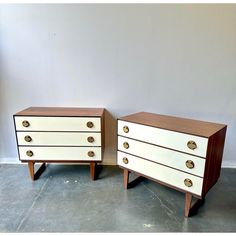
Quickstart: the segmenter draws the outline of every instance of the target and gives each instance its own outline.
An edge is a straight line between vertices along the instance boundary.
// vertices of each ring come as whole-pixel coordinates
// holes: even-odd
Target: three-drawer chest
[[[167,186],[185,193],[185,216],[188,217],[203,201],[207,192],[217,181],[220,175],[221,167],[226,131],[226,125],[162,115],[144,112],[129,115],[118,119],[118,142],[117,161],[119,166],[124,169],[124,187],[128,189],[129,173],[133,172]],[[191,202],[194,196],[197,200],[195,204]]]
[[[46,165],[45,163],[54,162],[69,162],[73,163],[78,162],[86,162],[90,163],[90,173],[92,180],[96,179],[96,164],[102,161],[102,157],[104,140],[104,108],[74,108],[52,107],[30,107],[13,115],[14,120],[19,158],[22,162],[28,162],[31,179],[36,180],[45,169]],[[38,162],[43,163],[36,173],[34,170],[34,164]]]

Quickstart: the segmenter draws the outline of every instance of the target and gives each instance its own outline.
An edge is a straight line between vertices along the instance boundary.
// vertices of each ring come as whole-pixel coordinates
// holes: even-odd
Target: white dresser
[[[117,161],[119,166],[124,169],[124,187],[128,187],[129,172],[131,171],[170,187],[183,192],[186,194],[185,213],[186,217],[190,215],[190,209],[195,207],[190,205],[193,196],[200,200],[195,206],[204,200],[205,195],[216,182],[220,175],[221,166],[226,130],[226,125],[187,119],[142,112],[123,117],[118,119],[118,144]]]
[[[95,172],[97,163],[102,161],[103,144],[104,134],[103,128],[104,116],[104,108],[73,108],[51,107],[31,107],[15,114],[14,119],[19,157],[22,162],[28,162],[30,173],[33,180],[39,177],[39,176],[46,167],[45,162],[86,162],[90,163],[90,171],[92,180],[96,178]],[[37,162],[42,162],[43,164],[37,173],[34,173],[34,164]]]

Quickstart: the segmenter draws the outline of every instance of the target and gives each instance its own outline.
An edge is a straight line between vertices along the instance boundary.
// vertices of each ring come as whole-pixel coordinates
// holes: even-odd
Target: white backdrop
[[[65,4],[61,5],[51,4],[32,4],[6,5],[0,4],[0,161],[14,162],[18,161],[12,114],[29,106],[105,107],[108,111],[106,130],[106,148],[104,164],[116,164],[116,118],[125,115],[140,111],[144,111],[189,118],[228,124],[223,162],[223,166],[236,166],[236,147],[235,143],[236,137],[236,5],[221,5],[147,4]]]

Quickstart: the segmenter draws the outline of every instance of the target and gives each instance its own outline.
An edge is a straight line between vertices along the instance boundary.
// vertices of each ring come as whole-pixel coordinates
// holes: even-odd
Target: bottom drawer
[[[101,147],[27,147],[23,146],[25,147],[19,147],[19,150],[20,160],[42,160],[61,161],[101,161]]]
[[[118,165],[134,171],[144,175],[168,184],[174,187],[190,192],[199,196],[201,196],[202,191],[203,179],[199,177],[180,171],[146,160],[121,152],[118,151]],[[185,184],[185,179],[189,179],[188,183],[192,183],[192,186],[188,187]],[[129,162],[126,164],[124,163],[123,158],[128,158],[124,161]]]

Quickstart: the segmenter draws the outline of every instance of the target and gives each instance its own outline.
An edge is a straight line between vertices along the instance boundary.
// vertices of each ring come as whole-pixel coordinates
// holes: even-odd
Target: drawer
[[[187,154],[175,151],[157,146],[150,144],[118,136],[118,150],[137,156],[156,162],[162,164],[187,172],[191,174],[197,175],[203,177],[204,173],[205,163],[205,159]]]
[[[101,131],[101,122],[100,118],[92,117],[41,117],[21,116],[15,116],[15,120],[16,130],[19,131],[93,131]]]
[[[35,146],[39,145],[64,146],[101,146],[101,133],[89,133],[91,132],[83,133],[61,132],[17,132],[17,135],[18,145],[26,145],[31,146],[31,145]]]
[[[140,173],[144,175],[168,184],[183,190],[186,191],[190,192],[199,196],[201,196],[203,183],[203,179],[199,177],[194,176],[162,165],[157,164],[153,162],[142,159],[128,154],[123,153],[118,151],[118,165],[134,171]],[[184,183],[187,179],[191,181],[192,185],[191,187],[187,187]],[[123,161],[123,158],[127,158],[128,162],[126,165]]]
[[[135,123],[118,120],[118,135],[119,135],[139,140],[165,147],[173,149],[202,157],[206,157],[207,148],[208,142],[207,138],[186,134],[167,130],[149,126],[137,124]],[[190,144],[193,140],[194,143]],[[195,142],[196,146],[194,147]]]
[[[22,145],[19,149],[20,160],[26,160],[24,161],[33,160],[42,160],[61,161],[101,161],[101,148],[99,147],[22,147]],[[91,155],[94,154],[94,156]]]

